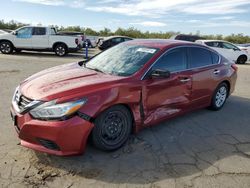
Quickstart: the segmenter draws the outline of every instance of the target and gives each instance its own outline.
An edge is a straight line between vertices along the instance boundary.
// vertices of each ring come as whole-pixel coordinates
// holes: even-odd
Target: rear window
[[[206,66],[214,64],[213,63],[212,56],[210,51],[203,48],[195,47],[191,47],[193,48],[189,48],[189,68],[197,68]]]
[[[35,27],[37,28],[33,28],[33,35],[46,35],[46,28],[42,27]]]

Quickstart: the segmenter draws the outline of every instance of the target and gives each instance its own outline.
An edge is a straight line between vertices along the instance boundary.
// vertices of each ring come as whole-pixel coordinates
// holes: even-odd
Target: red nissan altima
[[[72,155],[84,153],[87,140],[90,136],[94,145],[103,150],[116,150],[125,143],[132,132],[137,132],[144,127],[151,126],[168,119],[196,109],[208,107],[213,110],[218,110],[222,108],[228,97],[234,90],[237,76],[237,66],[210,48],[193,43],[170,40],[133,40],[116,46],[107,50],[92,58],[87,62],[80,62],[63,65],[48,69],[33,75],[25,80],[17,87],[12,100],[11,115],[17,132],[23,146],[47,153],[58,155]]]

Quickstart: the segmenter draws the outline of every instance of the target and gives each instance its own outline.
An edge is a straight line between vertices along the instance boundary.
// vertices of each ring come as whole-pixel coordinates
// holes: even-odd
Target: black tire
[[[218,86],[214,92],[211,103],[210,109],[216,111],[220,110],[224,105],[226,101],[229,94],[229,88],[227,84],[223,82],[224,83],[222,83]]]
[[[11,54],[13,51],[13,46],[11,42],[7,41],[4,41],[0,42],[0,49],[1,53],[6,54]]]
[[[68,52],[67,51],[67,46],[64,44],[57,44],[54,49],[55,54],[60,57],[61,57],[65,56]]]
[[[115,150],[121,147],[128,139],[132,129],[132,118],[130,113],[126,107],[119,105],[111,107],[110,108],[106,110],[96,118],[94,123],[95,125],[92,132],[92,140],[94,145],[98,148],[102,150],[109,151]]]
[[[237,59],[236,63],[239,64],[245,64],[247,60],[247,56],[242,55]]]

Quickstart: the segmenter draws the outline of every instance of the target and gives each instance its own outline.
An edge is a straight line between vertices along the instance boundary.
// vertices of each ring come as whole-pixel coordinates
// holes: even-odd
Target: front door
[[[23,27],[25,28],[20,28],[22,29],[17,30],[16,34],[14,38],[14,46],[17,48],[32,49],[32,27]]]
[[[159,122],[163,120],[176,115],[184,111],[189,105],[192,92],[192,76],[187,69],[187,49],[184,47],[180,47],[171,50],[166,53],[156,62],[153,66],[144,80],[144,85],[142,91],[142,99],[145,117],[144,122],[145,125],[151,125]],[[152,70],[157,70],[157,69],[170,71],[171,74],[169,78],[150,78],[150,72]]]

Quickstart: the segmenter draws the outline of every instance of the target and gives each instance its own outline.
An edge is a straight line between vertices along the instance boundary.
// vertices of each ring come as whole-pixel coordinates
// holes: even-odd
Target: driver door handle
[[[192,79],[188,78],[182,78],[181,77],[180,82],[185,83],[190,81]]]
[[[216,70],[218,69],[214,70],[213,74],[214,73],[215,74],[219,74],[220,72],[220,70]]]

